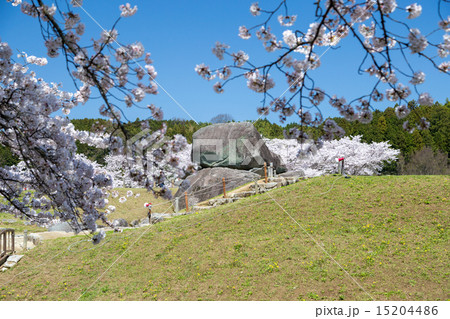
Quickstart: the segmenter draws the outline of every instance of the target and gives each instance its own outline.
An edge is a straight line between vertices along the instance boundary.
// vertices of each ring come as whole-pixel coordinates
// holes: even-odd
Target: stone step
[[[233,198],[228,197],[226,198],[218,198],[209,200],[208,203],[210,206],[214,206],[221,205],[234,202],[236,200],[233,196]]]
[[[193,209],[196,210],[207,210],[213,208],[213,206],[194,206]]]
[[[278,184],[278,187],[280,187],[288,185],[288,183],[286,179],[282,177],[270,177],[272,178],[268,178],[269,183],[270,182],[274,182]]]
[[[251,196],[256,194],[256,192],[254,191],[246,191],[244,192],[235,193],[231,196],[234,198],[242,198]]]
[[[261,189],[261,188],[268,189],[272,189],[276,187],[277,187],[278,183],[274,182],[269,182],[267,183],[258,183],[258,185],[252,184],[248,187],[253,190],[256,188]]]

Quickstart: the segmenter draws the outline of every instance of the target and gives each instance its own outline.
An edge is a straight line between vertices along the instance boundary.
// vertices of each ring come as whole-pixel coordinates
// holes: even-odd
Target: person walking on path
[[[151,223],[152,206],[152,204],[150,203],[145,203],[145,207],[149,208],[148,209],[148,213],[147,214],[149,219],[149,223]]]

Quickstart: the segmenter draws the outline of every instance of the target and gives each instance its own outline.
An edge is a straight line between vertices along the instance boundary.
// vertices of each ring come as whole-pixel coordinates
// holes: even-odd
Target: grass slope
[[[49,241],[29,252],[15,268],[0,275],[0,300],[74,300],[81,296],[80,300],[370,300],[369,294],[376,300],[441,300],[449,298],[448,214],[449,176],[393,176],[340,178],[328,176],[308,180],[264,194],[251,197],[232,204],[191,215],[177,217],[151,227],[125,231],[119,234],[109,234],[103,245],[93,247],[81,237],[65,238]],[[270,195],[330,254],[366,291],[357,286],[276,203],[271,200]],[[109,267],[119,256],[123,257]]]
[[[172,212],[171,202],[161,197],[156,197],[145,189],[141,188],[117,188],[114,190],[118,192],[119,196],[115,198],[109,196],[108,200],[109,202],[104,209],[111,205],[116,207],[116,211],[108,215],[109,220],[121,218],[125,219],[129,223],[137,219],[139,220],[147,217],[148,208],[144,207],[144,203],[151,202],[153,206],[153,212],[159,213],[168,209],[171,209],[166,212]],[[10,214],[0,212],[0,228],[11,228],[15,230],[16,234],[22,234],[24,230],[31,232],[40,232],[47,231],[47,228],[41,227],[34,225],[27,225],[27,221],[17,218]],[[118,200],[122,197],[126,197],[127,201],[122,203]],[[134,195],[127,197],[127,191],[132,191]],[[173,195],[175,194],[178,188],[172,188]],[[139,193],[138,197],[135,196]]]
[[[44,227],[40,227],[35,225],[28,225],[26,221],[19,218],[17,218],[12,215],[8,213],[4,213],[0,212],[0,228],[9,228],[14,229],[16,234],[21,234],[26,230],[29,232],[43,232],[48,230]]]
[[[116,188],[115,191],[119,192],[119,196],[115,198],[109,196],[108,200],[109,202],[106,206],[106,208],[111,205],[116,207],[116,211],[108,215],[108,219],[111,220],[121,218],[125,219],[129,223],[136,219],[147,218],[148,209],[143,206],[147,202],[151,202],[153,206],[153,212],[160,213],[166,211],[170,214],[173,210],[171,207],[171,202],[161,197],[156,198],[152,193],[142,188]],[[128,199],[125,203],[120,203],[119,200],[122,196]],[[132,191],[134,195],[127,197],[127,191]],[[177,189],[172,187],[173,194],[175,194]],[[138,193],[139,197],[135,197]]]

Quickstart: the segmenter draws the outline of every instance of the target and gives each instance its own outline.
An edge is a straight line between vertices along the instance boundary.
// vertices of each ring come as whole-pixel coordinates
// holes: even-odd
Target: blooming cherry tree
[[[449,75],[450,62],[442,60],[450,54],[450,16],[444,17],[441,12],[448,11],[448,1],[436,0],[439,19],[435,26],[435,30],[426,35],[419,29],[409,27],[408,20],[420,18],[422,6],[416,2],[401,8],[395,0],[331,0],[314,2],[315,10],[315,21],[310,24],[308,29],[303,30],[294,28],[298,16],[289,12],[289,5],[294,1],[283,0],[277,2],[273,9],[262,8],[257,2],[250,5],[250,13],[259,21],[250,28],[239,26],[239,37],[248,40],[255,37],[272,56],[266,64],[255,65],[245,51],[234,51],[226,44],[217,42],[212,51],[220,61],[230,57],[230,61],[225,66],[213,69],[204,64],[198,65],[194,70],[205,79],[211,81],[218,76],[218,80],[213,87],[217,93],[223,93],[225,87],[229,82],[243,77],[249,89],[263,95],[262,104],[257,111],[262,115],[267,115],[271,112],[278,113],[282,122],[290,116],[297,115],[302,128],[287,132],[291,137],[303,139],[308,136],[303,131],[304,126],[319,125],[323,123],[322,109],[326,101],[349,121],[371,122],[374,104],[385,99],[399,103],[396,112],[401,119],[409,112],[407,100],[414,90],[421,105],[433,105],[433,98],[426,92],[420,92],[420,86],[425,80],[425,73],[411,61],[411,56],[417,56],[437,70]],[[353,97],[341,97],[335,92],[327,92],[319,87],[320,83],[314,76],[314,70],[321,66],[319,51],[322,48],[340,49],[342,39],[350,36],[355,39],[360,49],[365,55],[357,71],[375,78],[375,84],[365,95]],[[279,97],[270,93],[275,84],[275,79],[270,73],[279,73],[285,78],[288,85],[287,94]],[[329,120],[323,127],[324,134],[321,139],[329,140],[343,136],[343,130],[334,122]],[[410,131],[410,127],[426,127],[426,122],[419,117],[417,123],[405,123],[404,128]],[[273,30],[277,23],[284,29],[279,35]],[[435,39],[438,33],[442,36],[441,42],[431,42],[431,34]]]
[[[300,145],[296,140],[288,139],[279,139],[265,140],[269,149],[276,154],[280,155],[289,170],[300,170],[304,171],[305,175],[310,177],[333,173],[337,173],[337,159],[341,157],[345,157],[345,171],[351,175],[373,175],[380,172],[385,161],[391,161],[396,159],[400,151],[391,148],[388,142],[373,143],[369,144],[361,142],[361,136],[345,137],[338,140],[325,141],[320,149],[316,149],[314,141],[307,141]]]
[[[181,142],[165,139],[166,125],[154,132],[147,130],[139,138],[162,141],[158,147],[151,150],[159,156],[154,160],[148,160],[146,152],[136,153],[134,145],[130,144],[131,137],[124,124],[122,107],[138,107],[146,95],[158,94],[158,87],[155,81],[157,74],[150,57],[140,42],[125,44],[119,43],[117,26],[120,20],[135,15],[138,7],[127,4],[119,7],[120,16],[110,30],[103,30],[96,39],[84,40],[85,26],[79,13],[83,4],[83,0],[71,0],[62,5],[42,0],[6,0],[14,6],[19,6],[23,13],[35,19],[40,26],[48,57],[52,59],[62,55],[76,88],[76,93],[63,92],[57,85],[45,82],[28,69],[31,64],[43,66],[49,63],[47,59],[20,53],[15,61],[8,43],[0,42],[0,143],[8,147],[21,161],[22,168],[26,169],[27,174],[10,167],[0,167],[0,194],[2,198],[0,209],[38,221],[44,218],[68,221],[76,231],[87,228],[93,232],[95,244],[104,237],[104,231],[97,232],[97,219],[109,223],[105,214],[99,211],[107,205],[108,190],[113,184],[113,177],[104,170],[98,170],[95,164],[82,157],[76,155],[76,141],[103,148],[108,148],[112,154],[127,156],[129,177],[154,192],[162,192],[153,188],[155,181],[162,182],[165,178],[164,167],[158,166],[158,162],[167,161],[175,168],[177,163],[172,153]],[[68,115],[73,108],[84,104],[91,98],[99,98],[102,102],[99,108],[100,114],[110,119],[114,127],[112,133],[103,131],[92,133],[77,131],[66,117],[55,116],[56,111]],[[161,120],[163,116],[162,110],[152,104],[145,107],[151,119]],[[170,191],[166,187],[161,194],[170,198]],[[23,194],[23,185],[29,186],[30,190]],[[148,128],[148,122],[143,121],[143,129]],[[177,169],[178,175],[185,172],[181,169]],[[157,165],[158,170],[149,168]]]

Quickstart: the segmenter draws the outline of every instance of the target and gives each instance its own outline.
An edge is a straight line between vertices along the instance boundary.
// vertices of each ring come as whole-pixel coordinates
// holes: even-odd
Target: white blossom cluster
[[[395,160],[400,152],[391,148],[388,142],[374,143],[368,144],[361,141],[361,136],[344,137],[339,140],[325,141],[320,149],[317,149],[312,141],[308,141],[303,144],[299,144],[297,140],[289,139],[265,139],[265,143],[272,152],[281,156],[289,171],[302,170],[309,177],[318,176],[326,174],[337,173],[337,159],[341,157],[345,157],[345,173],[352,175],[373,175],[379,173],[383,166],[383,162]]]
[[[258,69],[257,71],[245,73],[245,77],[247,78],[247,87],[254,91],[259,93],[264,92],[274,87],[275,83],[273,79],[268,76],[270,75],[261,75]]]
[[[145,163],[138,162],[136,160],[125,155],[109,155],[105,157],[106,164],[104,168],[113,178],[113,187],[139,188],[140,187],[147,188],[151,190],[159,185],[164,185],[164,187],[169,187],[178,182],[180,178],[194,172],[198,168],[191,160],[191,156],[192,146],[186,142],[186,139],[180,135],[175,135],[173,139],[167,143],[161,148],[149,148],[144,156]],[[143,174],[145,164],[146,163],[157,162],[157,166],[147,166],[147,174]],[[167,190],[163,194],[170,198],[171,193]]]
[[[134,6],[132,9],[131,6],[129,3],[126,3],[126,5],[120,5],[120,7],[119,7],[121,11],[121,17],[129,17],[134,15],[137,11],[137,6]]]

